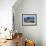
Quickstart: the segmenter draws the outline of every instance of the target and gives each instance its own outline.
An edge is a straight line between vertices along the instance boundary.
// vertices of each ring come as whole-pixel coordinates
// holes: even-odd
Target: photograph
[[[27,26],[33,26],[37,25],[37,14],[22,14],[22,25]]]
[[[46,0],[0,0],[0,46],[46,46]]]

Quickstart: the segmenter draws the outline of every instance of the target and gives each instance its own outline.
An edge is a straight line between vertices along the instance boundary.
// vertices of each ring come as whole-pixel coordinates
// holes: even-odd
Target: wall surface
[[[0,27],[8,27],[6,28],[12,29],[12,7],[16,1],[17,0],[0,0]]]
[[[46,46],[46,0],[42,0],[41,3],[41,34],[42,42],[42,46]]]
[[[18,30],[18,32],[22,32],[23,34],[23,36],[26,40],[26,38],[29,39],[34,40],[36,45],[37,46],[41,46],[41,32],[40,34],[41,30],[41,1],[39,0],[22,0],[24,1],[20,1],[22,2],[18,4],[17,2],[13,7],[14,20],[16,21],[14,21],[15,27],[15,31]],[[22,26],[22,14],[37,14],[37,26]],[[20,2],[19,0],[17,1]],[[17,5],[17,6],[16,7],[16,5]]]
[[[0,34],[0,38],[5,38],[5,36],[7,36],[10,35],[10,32],[7,30],[7,32],[4,31],[3,30],[5,29],[2,30],[1,27],[3,27],[4,28],[5,27],[5,28],[8,28],[10,30],[12,29],[12,23],[14,22],[12,21],[12,16],[13,14],[12,14],[12,6],[14,5],[15,2],[16,2],[16,0],[0,0],[0,32],[1,34]],[[3,31],[3,32],[2,32]],[[2,33],[1,32],[2,32]],[[8,37],[9,38],[9,37]]]

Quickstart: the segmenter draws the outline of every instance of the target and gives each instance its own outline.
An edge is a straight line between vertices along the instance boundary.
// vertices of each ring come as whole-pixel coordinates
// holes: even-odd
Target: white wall
[[[13,12],[14,12],[14,19],[15,19],[15,22],[14,23],[15,23],[15,30],[18,30],[18,32],[22,32],[25,38],[27,37],[28,39],[31,39],[35,41],[36,44],[36,46],[41,46],[41,33],[40,33],[41,32],[41,13],[40,12],[41,12],[41,1],[40,0],[23,0],[23,2],[20,3],[20,5],[17,5],[17,3],[14,5],[14,7],[13,7]],[[22,14],[37,14],[37,26],[22,26]],[[18,2],[20,1],[18,0]],[[17,6],[16,5],[17,5]]]
[[[42,0],[41,3],[41,34],[42,42],[42,46],[46,46],[46,0]]]
[[[17,0],[0,0],[0,27],[8,27],[6,28],[12,29],[12,7],[16,1]]]

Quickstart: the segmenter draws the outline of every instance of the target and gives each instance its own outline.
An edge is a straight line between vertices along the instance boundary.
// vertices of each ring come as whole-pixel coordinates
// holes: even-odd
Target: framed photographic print
[[[37,25],[37,14],[22,14],[22,26],[33,26]]]

